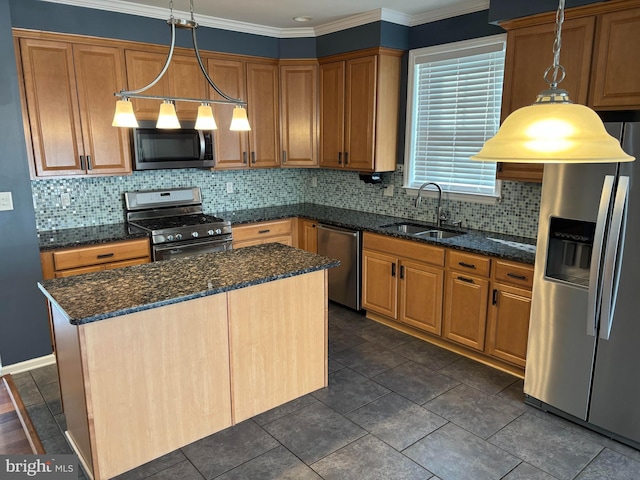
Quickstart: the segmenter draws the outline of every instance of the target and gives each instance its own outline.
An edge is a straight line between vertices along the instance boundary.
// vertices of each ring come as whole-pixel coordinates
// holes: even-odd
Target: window
[[[495,135],[499,127],[504,65],[505,43],[506,34],[409,51],[406,158],[404,188],[417,188],[425,182],[438,182],[443,190],[452,193],[476,195],[491,199],[500,196],[500,182],[496,180],[496,163],[471,161],[469,157],[479,151],[486,140]]]

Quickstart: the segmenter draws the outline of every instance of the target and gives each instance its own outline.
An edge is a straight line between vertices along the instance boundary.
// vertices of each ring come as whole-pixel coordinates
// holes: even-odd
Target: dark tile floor
[[[522,381],[511,376],[368,320],[362,315],[332,304],[329,311],[329,386],[189,445],[122,475],[118,479],[182,479],[280,479],[395,480],[410,479],[475,480],[598,479],[640,480],[640,452],[552,415],[544,413],[523,404]],[[53,453],[71,453],[64,437],[65,419],[61,409],[55,365],[13,376],[46,450]]]

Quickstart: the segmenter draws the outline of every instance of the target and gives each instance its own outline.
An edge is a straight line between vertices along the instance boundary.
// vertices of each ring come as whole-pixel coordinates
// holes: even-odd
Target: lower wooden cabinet
[[[233,248],[235,249],[267,243],[281,243],[290,246],[294,246],[294,235],[293,230],[294,219],[286,219],[284,220],[278,220],[263,222],[259,222],[235,226],[232,227],[233,237]]]
[[[318,240],[317,228],[318,222],[311,220],[300,218],[302,219],[298,219],[298,248],[317,254]]]
[[[362,257],[362,305],[366,310],[375,312],[397,320],[397,292],[398,284],[396,276],[398,258],[378,252],[364,249]],[[365,241],[368,236],[365,232]]]
[[[444,271],[440,268],[427,265],[422,263],[402,260],[400,264],[400,284],[398,320],[424,331],[437,335],[441,335],[442,321],[442,307]]]
[[[149,240],[145,238],[121,241],[103,244],[79,247],[75,247],[45,251],[40,254],[44,280],[64,277],[146,263],[151,261]]]
[[[484,346],[487,311],[487,298],[489,287],[489,280],[484,278],[453,271],[448,271],[447,276],[445,295],[444,337],[472,348],[482,351]]]

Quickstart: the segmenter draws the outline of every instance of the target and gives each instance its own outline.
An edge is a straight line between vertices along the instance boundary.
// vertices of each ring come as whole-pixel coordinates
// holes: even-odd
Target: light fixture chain
[[[194,16],[194,0],[190,0],[190,10],[191,20],[194,21],[195,21]]]
[[[172,19],[174,18],[173,13],[173,0],[171,0],[169,1],[170,13],[170,19]]]

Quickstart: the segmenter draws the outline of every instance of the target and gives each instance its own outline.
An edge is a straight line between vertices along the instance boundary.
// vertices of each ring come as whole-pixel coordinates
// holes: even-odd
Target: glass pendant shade
[[[171,101],[164,101],[160,106],[159,114],[157,119],[156,128],[163,129],[179,129],[180,125],[179,121],[177,117],[174,103]]]
[[[116,107],[112,123],[112,126],[117,127],[125,127],[136,128],[138,127],[138,123],[134,113],[132,104],[129,99],[124,99],[116,101]]]
[[[583,105],[561,102],[556,103],[543,101],[517,110],[507,117],[495,136],[487,141],[479,153],[471,157],[472,160],[500,162],[535,163],[596,163],[627,162],[636,159],[623,151],[619,141],[607,133],[599,116],[591,109]]]
[[[251,130],[249,122],[247,116],[246,109],[242,107],[236,106],[233,111],[233,115],[232,120],[230,126],[230,131],[249,131]]]
[[[217,130],[217,125],[214,118],[212,109],[210,105],[206,104],[201,104],[198,108],[198,112],[195,127],[196,130]]]

